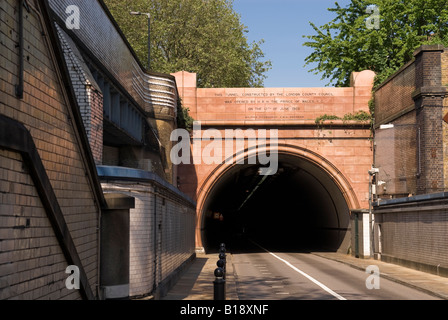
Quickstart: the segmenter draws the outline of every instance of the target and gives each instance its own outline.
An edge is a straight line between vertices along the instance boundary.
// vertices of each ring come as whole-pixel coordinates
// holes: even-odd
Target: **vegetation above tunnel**
[[[158,72],[173,73],[182,70],[198,73],[198,87],[262,87],[266,72],[271,68],[271,61],[263,61],[264,55],[261,49],[262,40],[250,43],[245,35],[247,28],[240,22],[240,17],[233,9],[232,0],[212,0],[208,1],[194,0],[103,0],[106,4],[141,61],[147,61],[148,35],[147,19],[140,17],[131,17],[129,11],[138,11],[150,13],[151,17],[151,69]]]
[[[362,110],[361,110],[354,113],[350,113],[346,114],[342,117],[337,116],[335,115],[331,115],[325,114],[316,118],[315,121],[316,124],[321,124],[325,121],[329,120],[333,120],[354,121],[369,121],[373,120],[371,114]]]
[[[335,86],[349,86],[351,71],[373,70],[376,74],[376,84],[380,83],[386,79],[401,66],[413,58],[413,53],[421,44],[448,44],[448,9],[446,0],[353,0],[346,7],[342,7],[336,2],[335,7],[327,9],[337,15],[331,21],[319,27],[310,22],[316,33],[315,35],[303,36],[309,39],[304,45],[314,50],[306,59],[306,65],[311,64],[315,67],[309,71],[322,74],[322,79],[329,79]],[[372,19],[376,19],[376,26],[369,25]]]

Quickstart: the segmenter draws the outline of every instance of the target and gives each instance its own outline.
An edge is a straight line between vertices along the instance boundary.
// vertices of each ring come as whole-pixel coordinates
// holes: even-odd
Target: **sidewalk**
[[[213,281],[215,280],[214,271],[217,267],[218,253],[210,254],[197,253],[196,258],[180,278],[173,288],[168,293],[165,297],[161,298],[161,300],[214,300],[214,292]],[[236,289],[236,284],[231,254],[227,253],[226,256],[226,300],[238,300]]]
[[[359,259],[349,255],[331,252],[314,252],[313,254],[349,265],[354,268],[365,271],[367,266],[371,265],[375,265],[379,267],[381,277],[414,288],[443,299],[448,299],[448,278],[439,276],[384,262],[372,259]],[[218,253],[214,254],[197,254],[196,258],[180,278],[176,284],[162,300],[213,300],[213,288],[214,272],[218,258]],[[227,252],[226,296],[228,300],[238,300],[237,289],[232,260],[232,254]]]

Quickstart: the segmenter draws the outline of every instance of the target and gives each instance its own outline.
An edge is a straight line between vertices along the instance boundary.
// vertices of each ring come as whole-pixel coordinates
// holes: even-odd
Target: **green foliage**
[[[189,108],[182,107],[182,103],[180,99],[178,100],[177,109],[177,126],[178,128],[182,128],[187,130],[190,132],[192,131],[194,119],[189,115]]]
[[[316,118],[314,123],[321,125],[325,121],[330,120],[357,121],[369,121],[373,120],[371,114],[362,110],[360,110],[355,113],[351,113],[345,114],[342,118],[335,115],[331,115],[325,114]]]
[[[368,101],[369,110],[372,118],[374,118],[375,114],[375,101],[374,94],[372,94],[372,98]]]
[[[130,16],[129,11],[149,12],[151,16],[151,70],[164,73],[171,73],[183,70],[197,73],[198,87],[261,87],[266,77],[265,73],[271,68],[271,61],[261,61],[264,57],[261,47],[263,40],[249,44],[246,35],[247,29],[240,21],[240,17],[233,9],[232,0],[103,0],[106,4],[142,63],[146,64],[147,58],[147,21],[146,16]]]
[[[339,86],[348,86],[350,81],[350,75],[352,71],[373,70],[377,75],[375,82],[377,84],[383,81],[400,67],[413,58],[413,53],[421,44],[448,44],[448,0],[353,0],[345,7],[341,7],[336,1],[335,8],[327,9],[337,16],[329,22],[319,27],[310,22],[317,34],[309,36],[303,36],[311,40],[303,44],[315,50],[306,59],[306,65],[316,64],[310,71],[316,74],[322,73],[322,79],[329,79],[330,83]],[[372,13],[366,11],[369,5],[375,5],[379,10],[379,28],[368,28],[366,21],[372,18]]]
[[[325,114],[316,118],[315,121],[316,124],[321,124],[325,121],[330,120],[340,120],[341,118],[335,115],[329,115]]]
[[[353,120],[356,121],[370,121],[372,118],[371,114],[362,110],[360,110],[353,114],[351,113],[345,114],[342,120],[347,121]]]

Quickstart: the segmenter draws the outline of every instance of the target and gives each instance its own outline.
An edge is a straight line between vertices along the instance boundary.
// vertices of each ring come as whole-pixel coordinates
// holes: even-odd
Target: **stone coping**
[[[119,180],[131,180],[144,181],[155,182],[164,187],[178,196],[184,199],[189,202],[194,206],[197,204],[188,196],[175,187],[164,180],[159,176],[153,172],[146,171],[144,170],[125,167],[113,166],[106,166],[98,165],[97,168],[98,175],[102,180],[107,178],[111,179],[111,178]]]

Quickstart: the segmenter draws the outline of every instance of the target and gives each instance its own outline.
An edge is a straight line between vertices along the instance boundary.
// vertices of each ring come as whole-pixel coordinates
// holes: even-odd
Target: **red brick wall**
[[[444,171],[443,169],[444,177],[444,188],[448,190],[448,97],[445,97],[443,102],[442,115],[444,118],[444,122],[442,123],[443,135],[443,163]],[[448,51],[445,50],[442,54],[441,59],[442,76],[441,80],[442,86],[448,86]]]
[[[447,126],[443,122],[443,116],[446,109],[445,94],[447,82],[446,54],[441,46],[423,46],[415,52],[415,59],[404,66],[375,90],[375,139],[376,143],[375,164],[380,170],[378,180],[385,182],[379,189],[380,195],[384,197],[400,197],[412,194],[419,194],[439,192],[446,190],[447,184],[446,169],[446,156]],[[380,125],[394,123],[394,129],[381,129]]]

